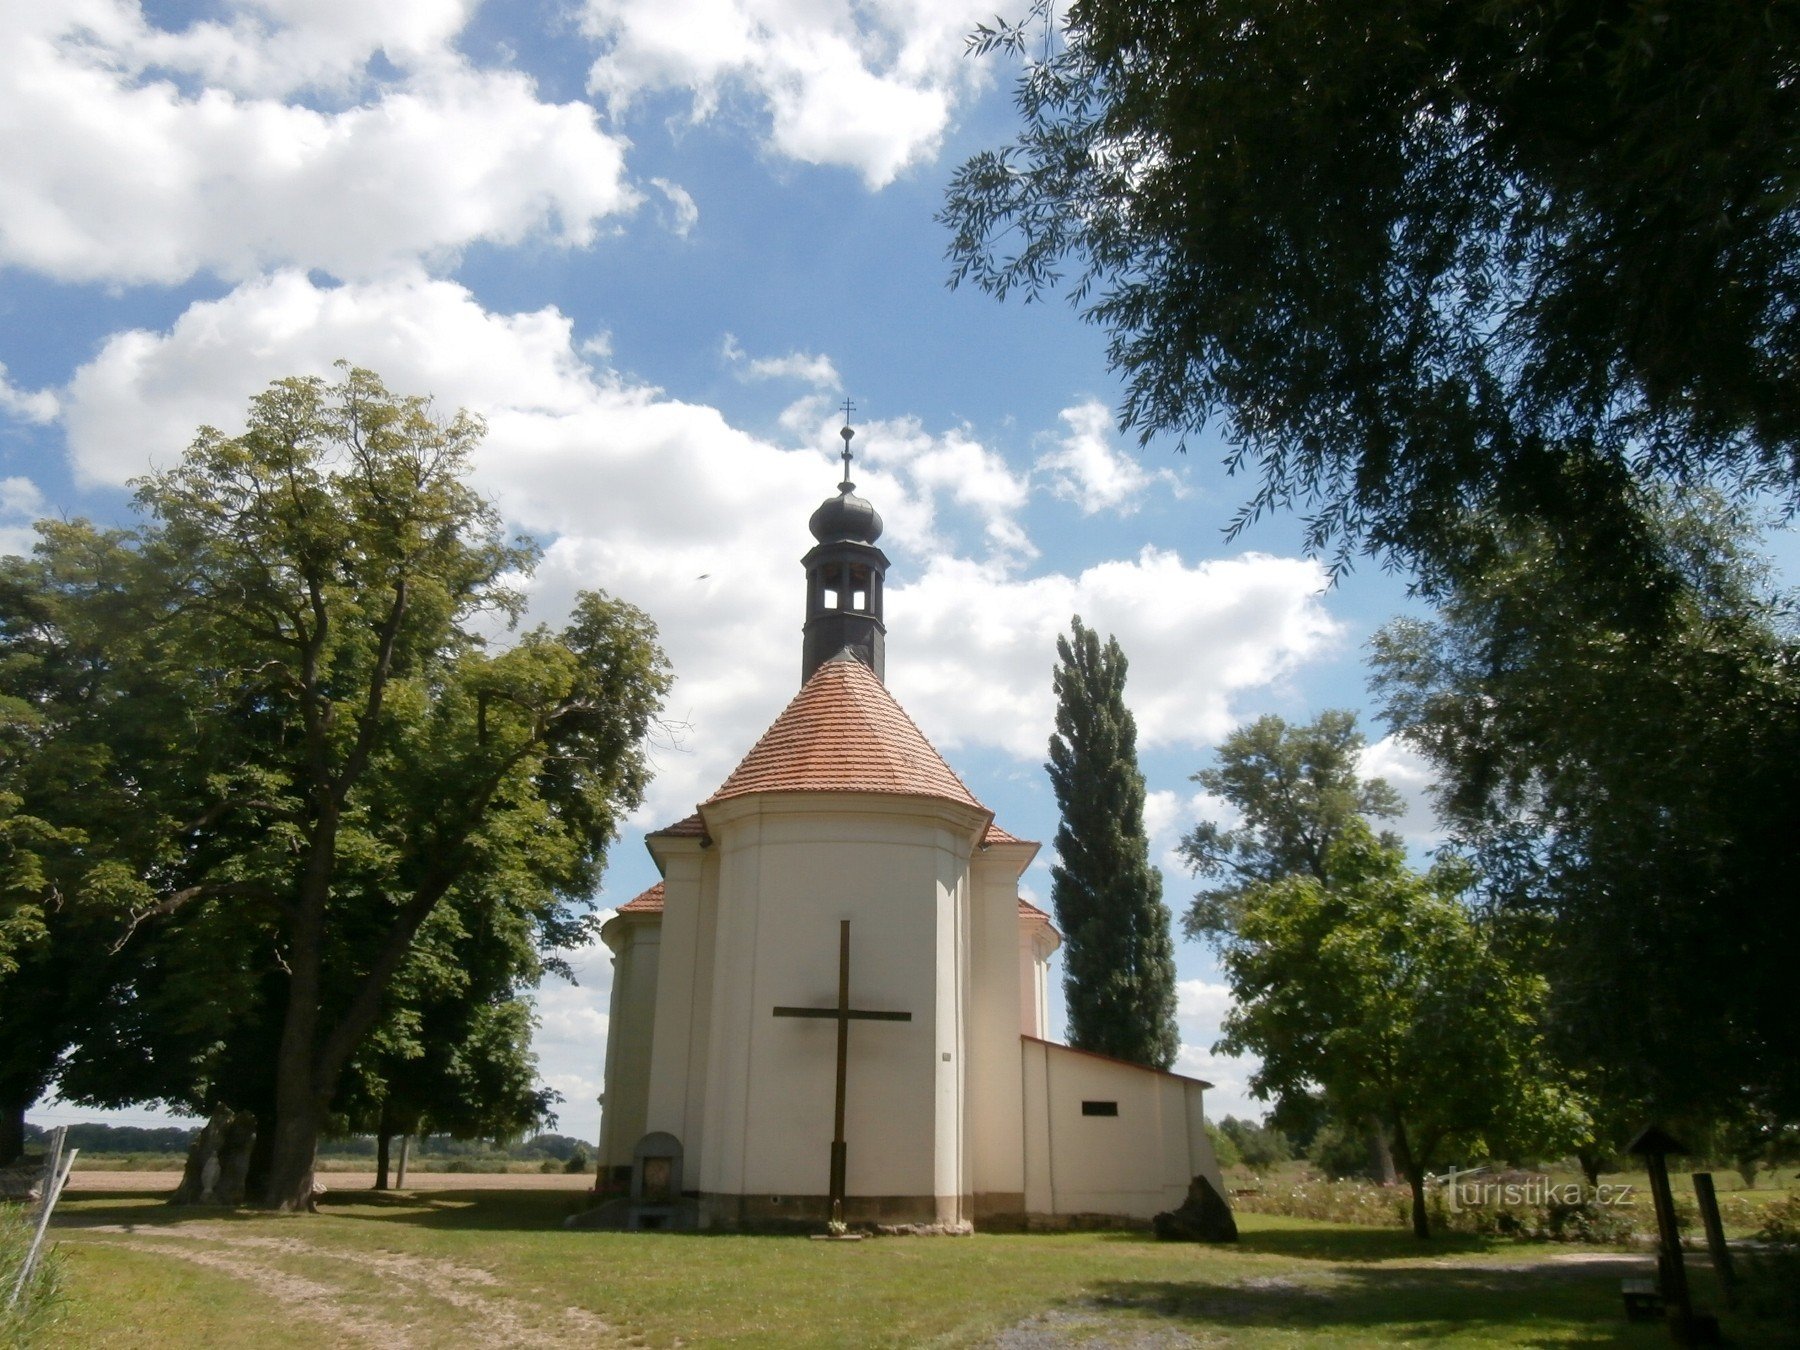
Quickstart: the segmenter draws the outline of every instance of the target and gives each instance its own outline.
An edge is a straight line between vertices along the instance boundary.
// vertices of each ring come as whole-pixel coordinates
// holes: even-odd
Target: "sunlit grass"
[[[1400,1338],[1480,1345],[1667,1345],[1665,1330],[1625,1324],[1618,1289],[1621,1254],[1595,1265],[1542,1263],[1572,1250],[1461,1236],[1421,1244],[1402,1231],[1245,1214],[1242,1242],[1224,1248],[1162,1243],[1137,1232],[814,1243],[803,1238],[573,1232],[559,1226],[582,1198],[562,1191],[332,1193],[316,1218],[174,1210],[154,1195],[78,1195],[66,1203],[69,1294],[53,1344],[72,1346],[234,1344],[261,1346],[466,1343],[806,1346],[982,1344],[1021,1325],[1048,1344],[1101,1344],[1150,1332],[1246,1346],[1386,1346]]]

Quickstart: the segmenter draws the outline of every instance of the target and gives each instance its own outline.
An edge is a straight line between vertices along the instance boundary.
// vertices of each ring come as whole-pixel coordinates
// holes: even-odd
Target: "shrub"
[[[1758,1244],[1744,1252],[1740,1273],[1746,1309],[1755,1316],[1791,1327],[1800,1324],[1800,1194],[1791,1194],[1784,1200],[1767,1208],[1764,1222],[1757,1234]]]

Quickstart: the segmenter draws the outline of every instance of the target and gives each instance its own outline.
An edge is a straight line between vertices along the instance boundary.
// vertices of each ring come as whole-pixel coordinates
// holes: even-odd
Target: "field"
[[[981,1345],[1016,1350],[1078,1345],[1388,1346],[1399,1339],[1473,1345],[1666,1346],[1666,1331],[1623,1321],[1618,1279],[1647,1271],[1648,1257],[1632,1252],[1459,1237],[1419,1244],[1402,1232],[1264,1215],[1243,1215],[1244,1240],[1230,1249],[1164,1244],[1134,1233],[884,1239],[842,1244],[783,1238],[564,1232],[559,1221],[582,1205],[578,1178],[432,1176],[407,1192],[376,1195],[335,1177],[318,1216],[287,1217],[174,1210],[162,1203],[170,1178],[80,1173],[57,1216],[65,1295],[44,1343],[65,1346],[254,1345],[258,1347],[723,1344],[746,1346]],[[1703,1302],[1715,1303],[1704,1259],[1689,1262]],[[1780,1344],[1778,1340],[1734,1327],[1739,1344]]]

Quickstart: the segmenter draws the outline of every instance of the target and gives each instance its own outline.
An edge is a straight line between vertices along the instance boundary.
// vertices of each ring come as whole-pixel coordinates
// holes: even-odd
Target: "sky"
[[[1273,518],[1228,541],[1223,530],[1254,485],[1225,475],[1216,439],[1142,445],[1115,425],[1122,387],[1104,362],[1105,335],[1061,300],[1029,305],[948,287],[947,231],[933,220],[957,164],[1008,135],[1015,66],[966,55],[965,36],[994,12],[987,0],[148,0],[34,0],[0,7],[0,550],[28,550],[38,517],[129,520],[132,478],[173,463],[201,425],[239,428],[248,399],[275,377],[329,373],[338,358],[376,370],[390,386],[487,419],[474,481],[544,553],[530,587],[531,619],[559,623],[578,589],[600,587],[650,613],[677,676],[656,741],[650,798],[614,847],[600,906],[617,906],[657,879],[641,835],[686,815],[719,784],[798,688],[806,518],[839,480],[839,405],[854,401],[855,483],[886,521],[888,686],[1003,827],[1047,844],[1023,879],[1025,896],[1048,908],[1056,806],[1044,771],[1056,640],[1076,615],[1123,646],[1147,789],[1152,854],[1177,917],[1195,889],[1174,848],[1197,819],[1222,813],[1190,780],[1231,728],[1268,712],[1303,721],[1332,706],[1367,710],[1365,642],[1407,604],[1404,581],[1365,563],[1335,585],[1299,550],[1297,522]],[[595,1137],[610,985],[609,954],[598,946],[570,954],[579,984],[551,980],[539,992],[536,1048],[566,1133]],[[1208,950],[1179,939],[1181,1070],[1213,1081],[1212,1114],[1261,1114],[1248,1092],[1250,1066],[1212,1053],[1227,993]],[[1369,759],[1413,804],[1401,827],[1417,848],[1431,842],[1423,767],[1368,715]],[[48,1124],[100,1114],[50,1102],[30,1117]],[[150,1109],[99,1117],[148,1124]]]

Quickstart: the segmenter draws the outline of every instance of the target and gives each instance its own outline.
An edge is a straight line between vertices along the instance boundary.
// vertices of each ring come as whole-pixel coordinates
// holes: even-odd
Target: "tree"
[[[561,635],[539,628],[492,652],[476,629],[516,615],[521,601],[506,583],[533,561],[529,544],[503,540],[495,514],[461,480],[482,426],[464,413],[437,421],[423,399],[392,396],[370,372],[346,368],[339,381],[283,379],[255,398],[242,436],[204,428],[178,467],[141,481],[136,500],[151,522],[117,541],[131,563],[116,578],[63,598],[84,615],[136,614],[133,625],[101,624],[112,651],[133,643],[133,660],[101,662],[103,696],[134,679],[157,687],[148,729],[163,740],[108,771],[136,797],[137,827],[156,836],[124,944],[152,974],[115,1003],[121,1046],[137,1039],[151,1056],[87,1087],[97,1097],[150,1082],[153,1095],[205,1105],[249,1098],[263,1123],[264,1203],[283,1209],[309,1206],[314,1155],[347,1066],[373,1027],[426,922],[447,903],[466,915],[512,906],[549,946],[586,932],[594,889],[619,815],[639,801],[647,775],[641,747],[669,678],[649,621],[631,606],[590,592]]]
[[[1646,482],[1730,481],[1796,498],[1800,402],[1790,375],[1800,351],[1799,103],[1791,90],[1800,16],[1793,6],[1408,1],[1357,9],[1251,0],[1076,0],[1058,31],[1051,0],[1033,0],[1027,22],[979,30],[973,46],[1033,56],[1015,95],[1022,123],[1016,140],[968,159],[951,182],[941,219],[952,229],[953,281],[1034,299],[1060,286],[1110,333],[1109,362],[1128,382],[1122,421],[1144,434],[1190,434],[1221,418],[1234,467],[1254,468],[1261,480],[1236,524],[1287,504],[1307,510],[1310,546],[1371,547],[1430,570],[1462,556],[1472,540],[1455,526],[1470,503],[1541,523],[1596,578],[1642,565],[1639,491]]]
[[[1137,762],[1135,721],[1123,700],[1127,661],[1114,638],[1105,645],[1075,617],[1070,638],[1058,638],[1059,661],[1052,678],[1058,705],[1047,767],[1061,815],[1055,842],[1058,860],[1052,869],[1052,902],[1064,939],[1064,982],[1070,1045],[1159,1068],[1169,1068],[1179,1051],[1170,914],[1161,899],[1161,876],[1150,864],[1143,822],[1144,782]]]
[[[54,1080],[62,1054],[90,1022],[91,1010],[137,956],[112,950],[124,915],[154,898],[142,874],[171,862],[154,812],[147,808],[139,779],[122,766],[158,758],[178,742],[185,710],[165,696],[140,638],[154,614],[132,583],[141,571],[122,534],[97,532],[81,522],[41,522],[38,557],[0,559],[0,913],[0,1143],[0,1166],[17,1158],[24,1144],[24,1113]]]
[[[1360,756],[1365,744],[1352,711],[1327,709],[1308,725],[1293,725],[1271,714],[1231,732],[1218,747],[1216,766],[1196,772],[1192,780],[1236,809],[1243,823],[1228,829],[1215,821],[1201,821],[1181,840],[1180,851],[1198,878],[1221,878],[1220,884],[1199,892],[1183,921],[1190,936],[1224,937],[1234,929],[1244,896],[1253,886],[1291,875],[1306,875],[1323,882],[1329,848],[1356,819],[1398,817],[1405,803],[1384,779],[1360,776]]]
[[[1549,1061],[1537,1022],[1545,993],[1543,979],[1512,959],[1456,898],[1469,876],[1459,868],[1439,868],[1424,877],[1407,868],[1402,851],[1382,843],[1360,822],[1352,822],[1328,852],[1325,882],[1304,874],[1258,885],[1247,897],[1239,927],[1223,949],[1222,963],[1235,1000],[1217,1050],[1261,1057],[1251,1088],[1261,1098],[1319,1090],[1342,1119],[1376,1118],[1386,1128],[1411,1189],[1413,1233],[1423,1239],[1430,1234],[1424,1187],[1427,1173],[1442,1161],[1566,1149],[1586,1124],[1578,1102]]]
[[[1665,570],[1682,579],[1653,629],[1570,580],[1574,569],[1541,530],[1514,526],[1489,562],[1462,575],[1433,620],[1396,620],[1374,641],[1374,683],[1393,725],[1435,766],[1438,808],[1455,844],[1482,868],[1490,905],[1533,924],[1531,943],[1551,981],[1558,1052],[1586,1068],[1616,1125],[1631,1130],[1649,1114],[1702,1122],[1743,1101],[1788,1121],[1800,1119],[1800,1025],[1788,958],[1800,941],[1793,803],[1800,798],[1800,653],[1789,607],[1769,590],[1746,521],[1720,503],[1691,497],[1681,511],[1664,504],[1650,518]]]
[[[1199,892],[1182,920],[1187,934],[1223,944],[1235,934],[1245,899],[1257,886],[1292,876],[1309,876],[1323,884],[1330,848],[1354,821],[1401,815],[1405,803],[1384,779],[1362,779],[1359,760],[1365,743],[1351,711],[1325,710],[1309,725],[1292,725],[1272,714],[1233,731],[1219,746],[1216,765],[1193,775],[1193,780],[1234,808],[1243,822],[1232,829],[1213,821],[1201,821],[1181,840],[1180,851],[1198,877],[1221,879],[1219,884]],[[1388,1141],[1379,1122],[1368,1121],[1364,1129],[1368,1173],[1378,1182],[1393,1183],[1396,1173]],[[1302,1109],[1304,1104],[1284,1098],[1277,1104],[1277,1115]],[[1382,843],[1398,846],[1398,837],[1383,833]]]
[[[1246,1166],[1259,1173],[1292,1158],[1292,1146],[1284,1135],[1267,1125],[1227,1115],[1219,1124],[1219,1131],[1231,1141],[1238,1159]]]
[[[390,1146],[393,1138],[435,1132],[461,1139],[488,1138],[500,1142],[554,1121],[560,1094],[539,1085],[531,1041],[535,1020],[525,989],[536,984],[544,966],[525,916],[504,903],[486,912],[463,914],[460,905],[445,904],[424,925],[386,1003],[383,1021],[366,1039],[350,1067],[335,1106],[346,1132],[373,1133],[376,1138],[376,1190],[388,1189]]]

